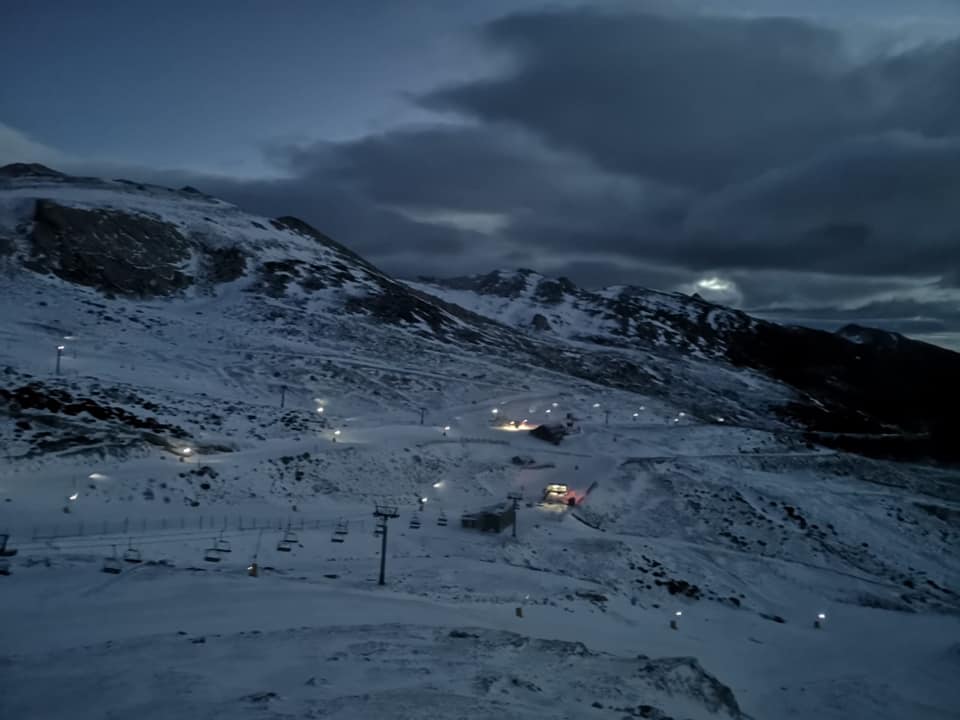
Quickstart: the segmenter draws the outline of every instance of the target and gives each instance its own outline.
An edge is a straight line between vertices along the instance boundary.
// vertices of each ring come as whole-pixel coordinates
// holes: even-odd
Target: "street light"
[[[448,432],[452,428],[448,425],[443,427],[443,435],[446,436]]]
[[[56,349],[57,349],[56,365],[56,374],[59,375],[61,366],[61,359],[63,352],[65,349],[65,345],[58,345]]]

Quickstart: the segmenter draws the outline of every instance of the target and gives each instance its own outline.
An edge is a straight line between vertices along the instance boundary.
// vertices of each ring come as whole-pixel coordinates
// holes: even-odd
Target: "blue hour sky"
[[[960,332],[960,49],[960,0],[643,0],[587,3],[520,0],[194,1],[0,0],[0,162],[39,161],[66,171],[104,173],[173,184],[189,182],[259,213],[298,215],[399,275],[467,273],[520,265],[592,286],[627,283],[690,291],[780,319],[826,326],[858,320],[953,345]]]

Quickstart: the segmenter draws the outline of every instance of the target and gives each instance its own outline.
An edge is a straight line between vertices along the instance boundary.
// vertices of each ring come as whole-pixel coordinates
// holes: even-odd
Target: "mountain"
[[[197,190],[72,176],[42,166],[0,167],[0,542],[0,595],[14,623],[3,632],[4,716],[46,718],[67,716],[242,717],[249,715],[364,717],[668,718],[822,717],[828,720],[951,715],[957,669],[960,488],[949,460],[955,355],[914,343],[782,327],[696,298],[629,287],[591,291],[522,270],[446,281],[402,282],[296,218],[262,218]],[[482,532],[469,526],[492,516],[517,532]],[[390,518],[388,534],[377,534],[374,510]],[[550,425],[546,443],[526,428]]]
[[[938,440],[960,429],[954,408],[960,401],[960,384],[953,381],[960,369],[960,354],[885,331],[850,325],[834,333],[770,322],[681,293],[664,293],[626,285],[591,291],[579,288],[566,278],[550,279],[530,270],[500,271],[483,275],[445,279],[422,278],[410,286],[542,338],[551,337],[608,348],[632,349],[666,355],[706,358],[757,371],[792,388],[798,396],[776,409],[780,416],[809,428],[818,442],[839,443],[838,434],[875,435],[875,439],[859,437],[854,447],[866,453],[901,457],[960,459],[960,452]],[[910,436],[891,440],[893,434]]]

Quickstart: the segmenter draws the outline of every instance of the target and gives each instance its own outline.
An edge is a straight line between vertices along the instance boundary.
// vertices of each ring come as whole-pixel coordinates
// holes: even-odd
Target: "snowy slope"
[[[259,218],[196,192],[20,171],[0,184],[0,440],[0,529],[20,551],[0,581],[0,608],[14,620],[2,633],[0,717],[430,717],[949,718],[957,715],[960,484],[950,468],[872,460],[808,444],[804,431],[775,417],[774,408],[803,397],[796,389],[763,373],[709,355],[708,348],[647,342],[661,331],[651,309],[630,341],[598,344],[611,326],[568,297],[557,333],[527,333],[507,324],[524,319],[447,293],[401,284],[300,221]],[[501,501],[521,491],[517,538],[462,529],[460,515]],[[570,413],[577,431],[555,447],[505,425],[507,421],[550,422]],[[375,503],[399,508],[389,530],[386,588],[376,585],[380,540],[372,534]],[[547,483],[567,483],[579,503],[573,507],[539,503]],[[101,572],[104,560],[133,548],[146,560],[114,575]],[[665,295],[657,312],[676,334],[685,305]],[[231,544],[215,563],[203,559],[222,540]],[[157,237],[182,249],[175,257],[156,250]],[[141,282],[144,266],[170,283]],[[126,225],[117,214],[158,223]],[[288,532],[296,535],[289,552],[279,549]],[[256,559],[260,577],[245,573]]]

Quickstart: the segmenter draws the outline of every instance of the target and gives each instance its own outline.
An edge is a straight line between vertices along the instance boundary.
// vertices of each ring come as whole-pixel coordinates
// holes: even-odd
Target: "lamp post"
[[[56,349],[57,349],[56,363],[56,375],[60,375],[61,363],[61,359],[63,352],[65,349],[65,345],[58,345]]]

